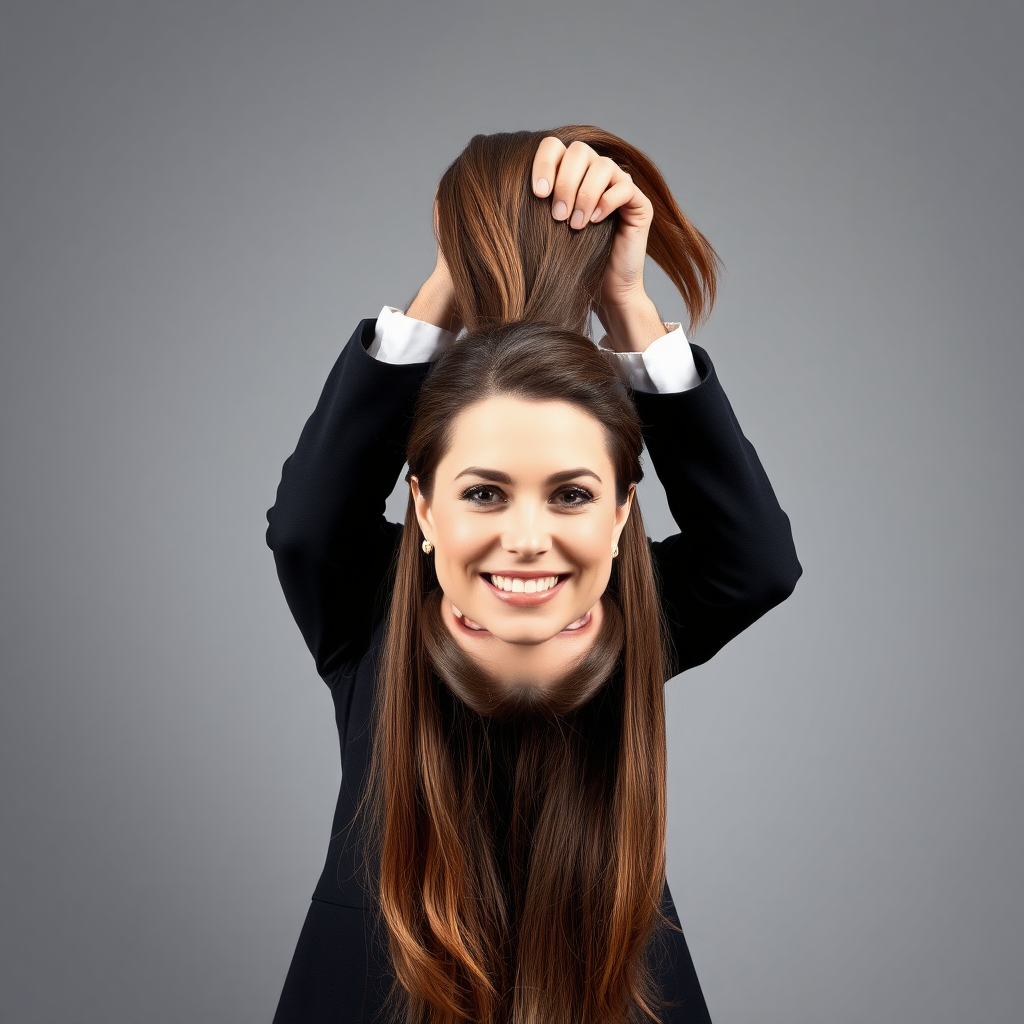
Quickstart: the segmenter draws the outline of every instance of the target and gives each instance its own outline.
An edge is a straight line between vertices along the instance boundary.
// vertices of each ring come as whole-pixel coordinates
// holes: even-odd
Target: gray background
[[[1024,882],[1021,473],[1022,403],[1021,5],[1006,3],[797,3],[376,2],[372,4],[3,3],[0,31],[2,583],[0,1018],[14,1022],[269,1021],[327,843],[339,771],[331,704],[283,602],[263,533],[279,470],[356,320],[407,302],[431,266],[430,200],[439,174],[474,132],[587,121],[617,132],[647,151],[727,264],[719,305],[697,340],[707,348],[791,519],[805,574],[794,596],[705,665],[668,685],[671,757],[669,877],[714,1020],[721,1022],[1019,1022],[1024,999]],[[661,492],[642,491],[652,534],[671,531]],[[661,277],[651,287],[667,319],[683,309]]]

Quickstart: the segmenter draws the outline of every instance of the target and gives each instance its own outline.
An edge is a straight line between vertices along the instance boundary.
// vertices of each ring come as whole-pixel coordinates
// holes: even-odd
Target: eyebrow
[[[502,471],[478,467],[467,467],[453,479],[457,480],[464,476],[476,476],[496,482],[508,485],[512,484],[512,479],[510,475]],[[584,467],[574,469],[555,473],[548,477],[545,483],[551,485],[565,482],[583,476],[591,477],[601,484],[601,478],[593,471]]]

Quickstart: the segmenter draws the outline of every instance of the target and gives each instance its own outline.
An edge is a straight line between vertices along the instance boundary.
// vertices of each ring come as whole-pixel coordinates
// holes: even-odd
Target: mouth
[[[562,588],[572,574],[568,573],[521,572],[513,574],[480,573],[480,577],[492,594],[508,604],[519,607],[531,607],[545,603],[553,598]]]

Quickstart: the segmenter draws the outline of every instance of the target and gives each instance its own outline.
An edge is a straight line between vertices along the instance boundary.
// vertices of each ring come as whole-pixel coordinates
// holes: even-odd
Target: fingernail
[[[573,214],[569,225],[574,229],[580,229],[584,224],[585,218],[582,210],[576,209]]]
[[[535,182],[535,191],[537,195],[542,197],[548,194],[550,186],[547,180],[542,177]]]
[[[596,222],[600,217],[602,212],[600,208],[596,208],[592,214],[590,218],[590,223]]]
[[[554,205],[552,209],[553,217],[558,220],[564,220],[567,215],[567,206],[563,201],[559,200]]]

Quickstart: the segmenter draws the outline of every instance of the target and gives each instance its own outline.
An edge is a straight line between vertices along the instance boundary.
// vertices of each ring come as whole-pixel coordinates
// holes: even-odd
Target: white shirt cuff
[[[374,338],[367,350],[368,354],[380,361],[395,364],[421,363],[433,360],[455,338],[453,333],[437,326],[406,316],[396,307],[384,306],[377,319]]]
[[[654,340],[644,352],[618,352],[605,345],[607,336],[602,337],[596,345],[610,359],[622,377],[637,391],[652,393],[669,393],[685,391],[697,386],[700,380],[688,342],[679,323],[665,323],[667,334]],[[368,354],[383,362],[402,364],[432,361],[456,337],[453,333],[437,326],[409,317],[396,307],[384,306],[377,319],[374,338],[367,350]]]
[[[667,334],[654,340],[644,352],[617,352],[606,345],[607,336],[603,336],[598,343],[598,348],[611,360],[622,377],[637,391],[651,393],[672,393],[685,391],[695,387],[701,382],[688,341],[679,323],[665,323]]]

